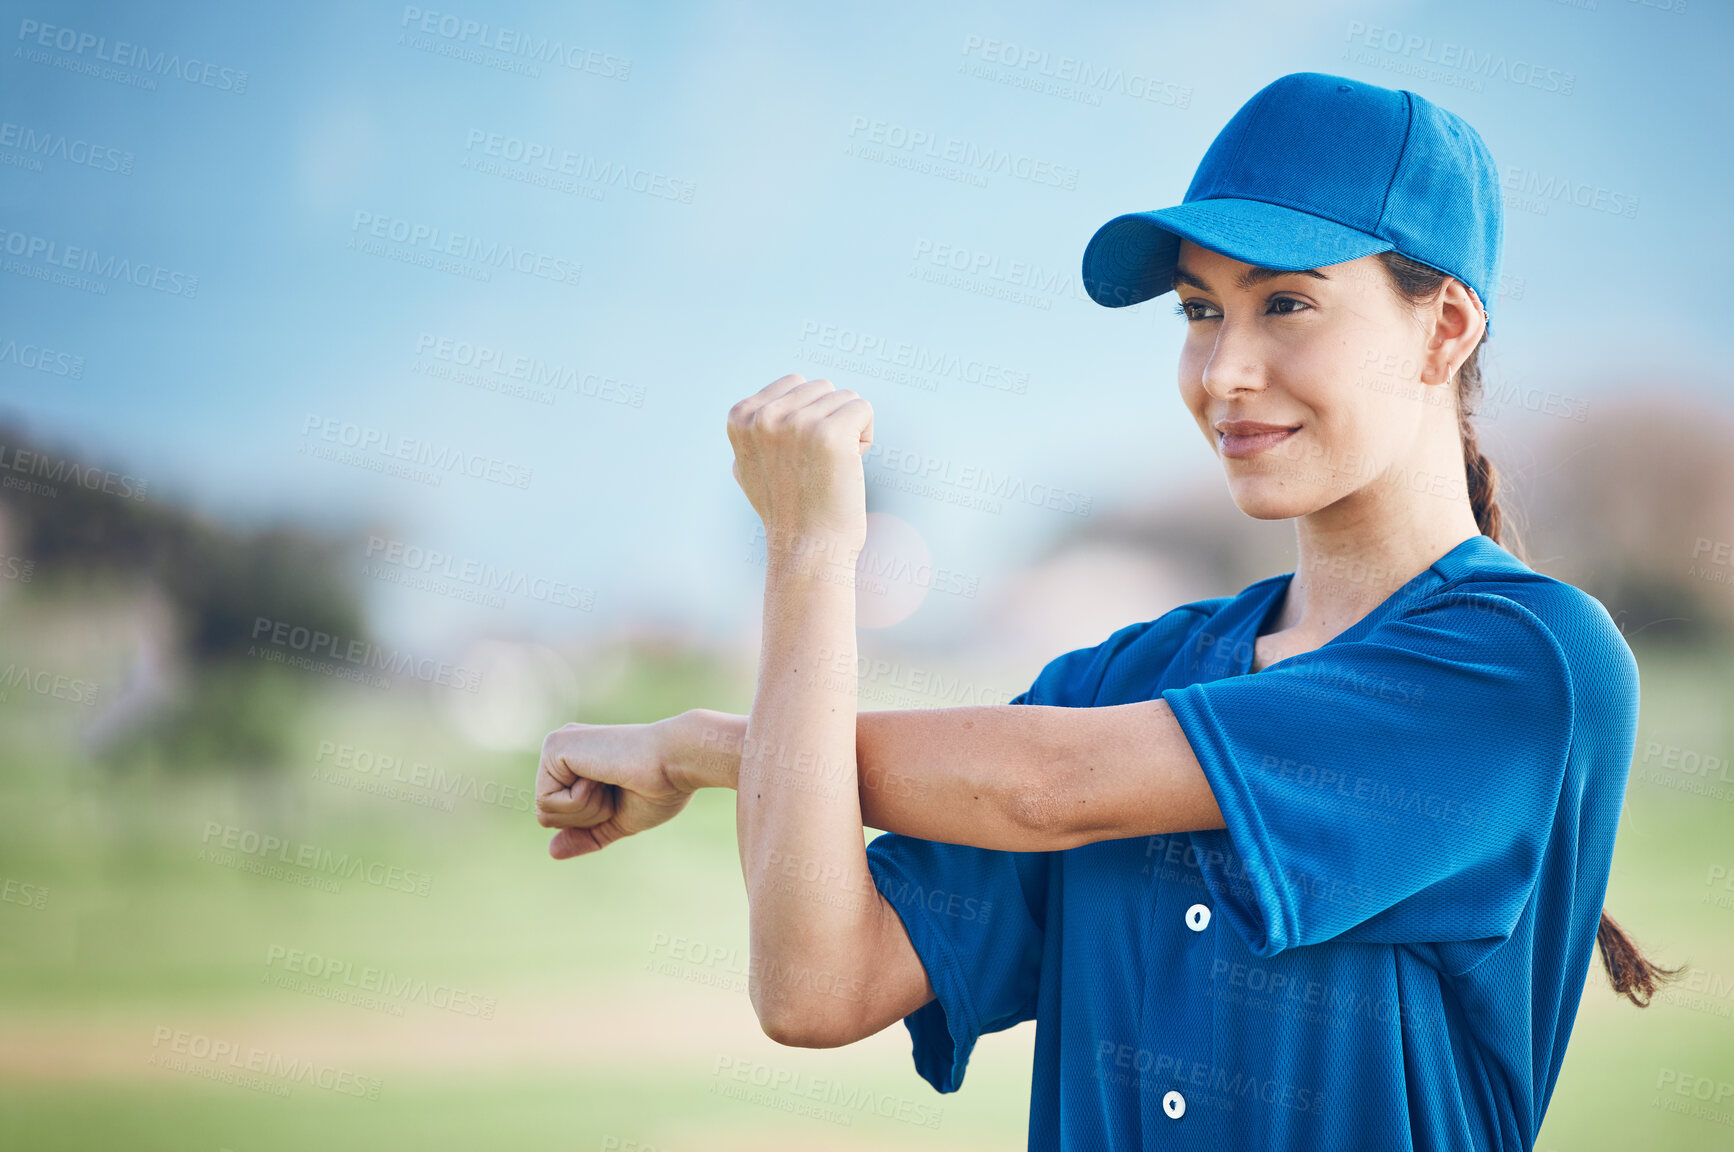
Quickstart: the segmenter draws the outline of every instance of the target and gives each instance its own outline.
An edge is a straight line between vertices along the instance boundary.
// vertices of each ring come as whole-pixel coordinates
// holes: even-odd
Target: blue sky
[[[1624,1],[1488,0],[1478,3],[963,5],[379,5],[5,4],[0,147],[0,410],[43,438],[147,478],[153,491],[239,521],[288,516],[372,530],[387,576],[367,583],[383,631],[429,645],[512,631],[553,637],[646,616],[711,630],[757,608],[752,511],[732,481],[724,419],[730,404],[787,371],[826,376],[869,396],[882,449],[869,472],[1008,475],[1030,498],[971,508],[966,485],[873,488],[873,505],[911,524],[936,564],[991,586],[1081,516],[1043,501],[1102,511],[1218,475],[1174,388],[1180,326],[1167,297],[1122,311],[1083,298],[1077,264],[1093,230],[1115,214],[1177,203],[1211,138],[1249,95],[1281,73],[1315,69],[1414,90],[1468,118],[1488,141],[1511,191],[1495,371],[1505,380],[1588,399],[1663,382],[1734,402],[1720,260],[1729,247],[1726,56],[1734,20],[1722,5]],[[400,585],[492,566],[528,578],[495,608]],[[975,601],[938,595],[898,628],[941,631]],[[26,366],[24,347],[53,349],[78,375]],[[82,284],[49,281],[69,263],[86,267]],[[143,284],[89,272],[123,262]],[[459,463],[428,483],[428,459]]]

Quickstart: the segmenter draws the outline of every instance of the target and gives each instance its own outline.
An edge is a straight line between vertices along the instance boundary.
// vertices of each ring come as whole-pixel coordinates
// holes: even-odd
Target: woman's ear
[[[1440,383],[1448,380],[1479,344],[1486,330],[1486,316],[1474,292],[1455,278],[1447,277],[1432,307],[1432,327],[1427,346],[1429,375],[1436,376]]]

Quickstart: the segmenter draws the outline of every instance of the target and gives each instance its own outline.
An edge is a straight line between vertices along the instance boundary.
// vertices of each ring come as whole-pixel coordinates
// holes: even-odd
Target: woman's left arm
[[[1122,705],[1082,708],[1021,704],[862,712],[857,715],[856,746],[862,822],[867,826],[924,839],[1008,851],[1053,851],[1109,839],[1223,828],[1226,824],[1202,769],[1166,700],[1156,699]],[[747,716],[696,708],[670,720],[669,770],[690,787],[735,787]]]

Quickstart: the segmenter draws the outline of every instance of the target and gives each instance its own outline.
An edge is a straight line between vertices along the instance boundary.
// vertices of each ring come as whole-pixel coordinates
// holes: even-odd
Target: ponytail
[[[1482,393],[1480,343],[1457,370],[1457,406],[1470,505],[1479,531],[1503,546],[1507,526],[1497,495],[1500,477],[1494,465],[1480,449],[1471,418]],[[1677,976],[1684,968],[1664,969],[1654,964],[1603,909],[1595,940],[1613,989],[1639,1007],[1647,1007],[1659,984]],[[1417,306],[1434,298],[1446,279],[1445,274],[1390,250],[1379,255],[1399,296]],[[1520,544],[1515,541],[1511,550],[1520,559],[1525,559]]]

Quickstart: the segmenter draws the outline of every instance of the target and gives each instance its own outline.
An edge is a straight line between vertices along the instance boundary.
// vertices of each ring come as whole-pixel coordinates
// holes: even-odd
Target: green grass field
[[[761,1036],[742,988],[746,915],[734,845],[732,793],[702,793],[677,823],[588,859],[555,863],[545,855],[546,832],[485,784],[529,787],[535,753],[479,754],[466,748],[427,700],[397,692],[324,686],[296,722],[296,761],[283,773],[105,772],[77,751],[78,705],[13,691],[0,707],[0,1143],[20,1149],[530,1149],[1023,1148],[1033,1024],[983,1040],[961,1093],[938,1097],[914,1074],[902,1026],[844,1050],[782,1049]],[[1706,881],[1715,867],[1734,868],[1734,803],[1633,777],[1607,906],[1654,955],[1706,971],[1696,999],[1638,1010],[1613,997],[1596,964],[1538,1149],[1571,1152],[1620,1147],[1703,1150],[1734,1148],[1734,1126],[1685,1110],[1700,1102],[1670,1086],[1734,1083],[1734,893]],[[1641,738],[1726,756],[1734,661],[1640,651],[1645,695]],[[583,720],[645,720],[695,704],[744,711],[749,683],[738,673],[668,656],[615,669],[608,690],[588,692]],[[320,760],[321,744],[348,745],[463,775],[450,811],[350,786],[389,780]],[[243,868],[250,835],[362,865],[333,892]],[[24,660],[53,633],[2,606],[10,659]],[[67,656],[107,683],[116,672],[95,648]],[[343,989],[345,976],[372,1002],[353,1004],[308,989]],[[1664,783],[1693,778],[1658,768]]]

